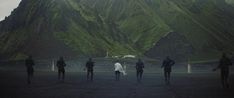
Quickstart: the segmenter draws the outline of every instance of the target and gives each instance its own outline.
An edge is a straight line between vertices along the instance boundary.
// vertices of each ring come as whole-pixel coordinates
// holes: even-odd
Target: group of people
[[[221,75],[222,85],[224,88],[228,88],[229,86],[228,82],[229,72],[229,66],[233,65],[232,64],[231,60],[227,57],[225,52],[219,62],[219,65],[215,68],[212,70],[215,71],[218,69],[222,70],[221,71]],[[170,79],[172,68],[172,67],[175,63],[175,61],[169,58],[171,57],[167,56],[163,61],[161,68],[165,69],[164,70],[165,83],[168,85],[170,84]],[[64,57],[60,57],[56,64],[56,65],[58,69],[58,80],[64,81],[65,77],[65,68],[66,64],[63,58]],[[28,76],[27,81],[29,85],[33,76],[33,71],[34,73],[33,67],[35,64],[33,58],[32,60],[32,56],[30,56],[25,60],[25,64],[27,68],[27,70]],[[94,72],[93,72],[95,64],[95,62],[91,59],[93,58],[88,58],[90,59],[86,62],[85,69],[87,72],[87,80],[89,81],[93,81]],[[139,58],[135,65],[136,71],[137,82],[141,82],[145,66],[142,60],[140,59]],[[114,65],[115,77],[116,81],[119,81],[121,73],[124,75],[128,75],[127,74],[124,69],[119,60],[117,60]]]
[[[28,74],[27,79],[27,83],[30,84],[31,84],[31,79],[33,78],[34,70],[33,65],[34,67],[35,63],[32,57],[33,56],[29,56],[25,61],[25,63],[27,70],[27,76]],[[58,80],[60,80],[64,81],[65,77],[65,68],[66,64],[62,56],[61,58],[60,56],[59,61],[58,59],[56,66],[57,64],[58,72]],[[61,77],[62,75],[62,79]]]

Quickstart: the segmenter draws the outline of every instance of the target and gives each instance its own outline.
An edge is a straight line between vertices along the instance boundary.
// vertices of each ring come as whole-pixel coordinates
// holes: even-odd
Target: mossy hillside
[[[199,56],[207,55],[207,58],[213,58],[212,54],[219,54],[223,51],[232,52],[234,48],[232,44],[233,42],[234,31],[233,27],[234,23],[233,18],[233,7],[231,2],[232,0],[154,0],[22,0],[22,1],[18,8],[13,11],[11,16],[8,17],[0,23],[0,29],[1,47],[2,55],[10,57],[16,57],[16,54],[29,54],[28,51],[35,40],[42,40],[50,42],[50,44],[57,43],[65,44],[69,48],[78,56],[99,56],[103,57],[108,52],[111,56],[131,54],[136,55],[143,55],[151,48],[162,38],[166,36],[170,32],[177,32],[184,36],[195,49],[193,58],[199,58]],[[41,45],[41,49],[48,47]],[[31,53],[37,52],[32,49]],[[44,54],[47,55],[46,51]],[[14,48],[10,46],[15,46]]]

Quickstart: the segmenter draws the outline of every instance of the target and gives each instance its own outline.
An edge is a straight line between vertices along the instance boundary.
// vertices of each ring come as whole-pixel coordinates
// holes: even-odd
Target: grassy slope
[[[0,42],[2,53],[6,53],[19,52],[18,48],[13,48],[12,45],[16,47],[22,47],[27,44],[25,41],[33,39],[33,36],[39,36],[38,39],[46,37],[48,35],[43,33],[53,34],[49,37],[54,37],[62,41],[72,49],[80,56],[90,56],[94,55],[99,56],[104,56],[107,50],[112,55],[134,54],[141,55],[155,44],[161,37],[166,36],[168,32],[173,31],[180,33],[186,37],[197,51],[193,57],[196,59],[202,56],[206,58],[216,58],[220,51],[233,51],[234,47],[231,45],[233,42],[233,24],[234,26],[232,7],[222,3],[221,0],[193,0],[189,1],[183,0],[110,0],[29,0],[31,1],[24,0],[28,3],[20,6],[7,20],[13,19],[18,20],[25,20],[23,21],[19,21],[19,24],[26,23],[20,28],[10,28],[13,30],[5,34],[0,36],[4,40]],[[16,15],[21,15],[21,17],[16,17]],[[228,4],[232,4],[230,0]],[[9,44],[4,44],[6,42]]]
[[[181,33],[187,38],[197,51],[193,57],[195,59],[202,57],[209,59],[215,58],[219,55],[218,51],[233,51],[233,46],[231,45],[233,41],[231,38],[233,33],[230,33],[233,31],[226,32],[224,33],[225,26],[222,25],[226,23],[226,22],[230,22],[233,24],[232,19],[227,15],[232,13],[230,12],[224,12],[222,11],[222,7],[217,7],[221,5],[219,5],[216,0],[208,0],[200,2],[199,0],[193,0],[197,2],[192,2],[188,1],[186,2],[183,0],[179,0],[175,1],[171,0],[162,0],[161,3],[160,7],[155,8],[155,9],[159,14],[163,20],[165,20],[168,25],[175,31]],[[216,15],[222,15],[222,17],[227,20],[223,20],[218,16]],[[226,7],[228,5],[222,5]],[[205,4],[200,4],[202,3],[207,3]],[[229,26],[232,27],[234,26]],[[232,50],[227,50],[230,49]]]
[[[122,0],[118,1],[113,0],[111,1],[95,1],[83,0],[78,3],[74,0],[68,0],[66,5],[72,8],[69,10],[74,10],[73,14],[79,14],[80,16],[79,20],[76,19],[76,17],[71,17],[70,22],[71,23],[68,30],[62,33],[57,33],[60,39],[63,39],[68,44],[74,47],[78,51],[85,54],[95,54],[98,50],[103,52],[109,51],[111,55],[136,54],[141,55],[145,51],[151,47],[153,43],[160,39],[160,37],[165,35],[169,31],[169,27],[155,14],[152,15],[153,11],[145,4],[140,1],[126,1]],[[81,22],[83,22],[86,26],[81,26],[79,21],[80,19],[85,20]],[[153,16],[153,22],[151,19]]]

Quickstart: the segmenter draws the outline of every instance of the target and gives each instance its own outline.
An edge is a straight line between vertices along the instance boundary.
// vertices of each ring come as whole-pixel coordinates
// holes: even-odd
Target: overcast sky
[[[12,10],[17,7],[21,0],[0,0],[0,21],[4,19],[6,17],[4,16],[9,16]]]

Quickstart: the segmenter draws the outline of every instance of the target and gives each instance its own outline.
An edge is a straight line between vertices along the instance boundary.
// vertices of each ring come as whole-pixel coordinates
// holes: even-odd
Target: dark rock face
[[[167,56],[171,57],[171,58],[176,60],[181,61],[187,60],[189,56],[193,53],[194,50],[192,46],[186,38],[178,33],[174,32],[170,32],[169,34],[161,39],[148,51],[146,53],[147,56],[153,58],[159,59],[163,59]]]

